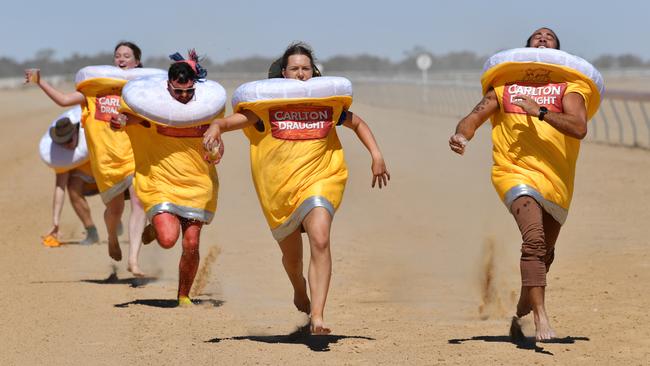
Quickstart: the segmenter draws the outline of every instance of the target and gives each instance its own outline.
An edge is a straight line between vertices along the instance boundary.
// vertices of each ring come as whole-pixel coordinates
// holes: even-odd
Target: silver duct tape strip
[[[313,208],[320,207],[327,209],[331,216],[334,217],[335,210],[332,204],[324,196],[313,196],[306,199],[292,214],[287,221],[278,227],[271,230],[274,239],[279,242],[283,240],[300,226],[305,217]]]
[[[214,216],[214,213],[201,209],[178,205],[168,202],[164,202],[154,206],[146,212],[147,217],[150,222],[156,214],[163,213],[170,213],[188,219],[200,221],[209,224],[212,220]]]
[[[535,199],[547,213],[551,215],[556,221],[562,225],[566,220],[568,213],[568,211],[555,203],[545,199],[541,194],[531,187],[524,184],[520,184],[509,189],[506,193],[504,198],[504,202],[509,211],[511,210],[511,206],[515,199],[522,196],[529,196]]]
[[[132,183],[133,179],[133,175],[129,175],[123,180],[107,190],[108,191],[99,192],[103,202],[106,204],[114,198],[120,194],[127,190]]]
[[[71,174],[71,176],[80,178],[83,182],[90,184],[94,184],[96,183],[95,179],[91,176],[89,176],[77,170],[73,170],[73,171]]]

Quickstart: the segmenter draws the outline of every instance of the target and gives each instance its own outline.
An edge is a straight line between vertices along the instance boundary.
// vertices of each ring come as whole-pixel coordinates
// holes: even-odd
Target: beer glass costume
[[[149,220],[159,213],[168,212],[184,218],[210,223],[216,210],[218,187],[218,179],[215,166],[205,161],[203,155],[202,137],[209,124],[214,118],[224,116],[226,97],[225,89],[219,84],[213,81],[196,81],[194,99],[186,104],[180,103],[168,93],[166,76],[144,78],[128,82],[122,92],[121,111],[144,119],[146,122],[125,127],[132,144],[135,157],[135,189]]]
[[[565,222],[573,194],[575,166],[580,146],[579,140],[563,134],[550,125],[526,114],[522,109],[512,103],[512,98],[519,93],[530,96],[541,106],[546,106],[550,112],[562,112],[562,98],[567,93],[578,93],[584,98],[588,120],[597,112],[604,89],[602,76],[591,64],[580,58],[559,50],[542,48],[519,48],[496,53],[486,61],[481,81],[484,95],[491,87],[495,90],[500,110],[492,116],[493,163],[492,182],[501,199],[509,209],[513,201],[520,196],[532,196],[560,225]]]
[[[84,181],[84,195],[97,194],[97,187],[91,169],[88,150],[83,126],[79,125],[79,134],[77,146],[72,150],[66,148],[53,142],[48,129],[42,137],[39,144],[39,151],[42,161],[51,168],[58,174],[68,172],[73,176],[77,176]],[[64,117],[77,124],[81,122],[81,106],[76,106],[67,110],[52,121],[51,127],[55,126],[56,122]]]
[[[352,102],[352,86],[349,80],[339,77],[315,77],[305,81],[290,79],[272,79],[256,81],[244,84],[235,91],[232,100],[234,113],[249,109],[260,118],[263,129],[255,125],[243,129],[250,142],[250,160],[253,180],[262,209],[275,239],[281,241],[298,228],[307,214],[315,207],[325,207],[332,217],[341,202],[348,174],[343,152],[335,127],[342,113],[349,108]]]
[[[110,120],[112,116],[117,115],[122,88],[129,80],[148,75],[166,75],[163,70],[143,68],[125,70],[112,66],[90,66],[82,69],[78,72],[75,79],[77,91],[81,92],[87,99],[82,111],[82,123],[85,130],[93,175],[97,183],[103,203],[107,203],[129,188],[132,181],[135,168],[130,140],[125,131],[113,131],[110,127]]]

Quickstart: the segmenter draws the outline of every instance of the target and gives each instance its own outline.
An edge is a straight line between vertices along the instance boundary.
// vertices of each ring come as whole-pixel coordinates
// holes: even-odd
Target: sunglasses
[[[169,87],[172,91],[174,93],[177,95],[181,95],[185,94],[189,95],[193,95],[195,91],[195,87],[185,88],[176,88],[171,85],[171,83],[168,83]]]

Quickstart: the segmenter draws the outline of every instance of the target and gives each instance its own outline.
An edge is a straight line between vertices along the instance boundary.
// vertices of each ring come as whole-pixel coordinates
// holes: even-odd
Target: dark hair
[[[310,46],[303,42],[297,42],[291,44],[285,51],[283,55],[280,59],[280,75],[276,76],[277,72],[271,73],[271,69],[269,73],[269,77],[283,77],[281,73],[287,66],[289,57],[293,55],[305,55],[310,59],[310,63],[312,68],[314,77],[321,76],[321,72],[316,66],[314,60],[313,51]],[[274,61],[274,65],[278,66]]]
[[[557,45],[557,47],[556,49],[560,50],[560,41],[555,32],[551,29],[547,27],[542,27],[540,28],[539,28],[531,34],[531,36],[527,39],[525,48],[526,47],[531,47],[531,45],[533,37],[537,31],[538,30],[542,29],[546,29],[550,31],[555,37]]]
[[[143,66],[141,62],[141,57],[142,53],[140,48],[135,44],[131,42],[125,41],[121,41],[116,45],[114,49],[114,53],[116,52],[119,47],[124,46],[129,48],[132,50],[134,57],[137,61],[138,63],[137,68],[142,68]]]
[[[197,75],[191,65],[185,62],[175,62],[170,65],[168,72],[168,80],[172,81],[176,81],[180,83],[186,83],[189,81],[197,81]]]

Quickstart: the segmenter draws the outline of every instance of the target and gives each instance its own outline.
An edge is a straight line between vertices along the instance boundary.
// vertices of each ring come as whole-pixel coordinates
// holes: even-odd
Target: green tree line
[[[327,73],[334,72],[360,72],[376,74],[395,73],[413,73],[418,72],[415,60],[417,56],[423,53],[429,54],[433,61],[431,71],[458,70],[480,70],[487,57],[469,51],[453,52],[441,55],[436,55],[421,47],[415,47],[404,53],[403,59],[394,62],[387,58],[365,54],[349,56],[345,55],[339,55],[317,61],[323,66]],[[112,64],[112,53],[101,53],[94,55],[84,55],[76,53],[64,59],[54,59],[55,51],[51,49],[45,49],[37,52],[34,57],[23,62],[19,62],[7,57],[0,57],[0,77],[21,77],[24,69],[36,67],[41,69],[44,75],[50,75],[73,74],[84,66]],[[235,73],[257,73],[264,72],[273,61],[274,57],[251,56],[251,57],[229,60],[222,63],[216,63],[206,57],[202,61],[203,66],[212,72]],[[650,62],[632,54],[621,55],[602,55],[591,61],[598,69],[650,68]],[[148,67],[167,68],[170,62],[166,56],[145,58],[143,64]]]

